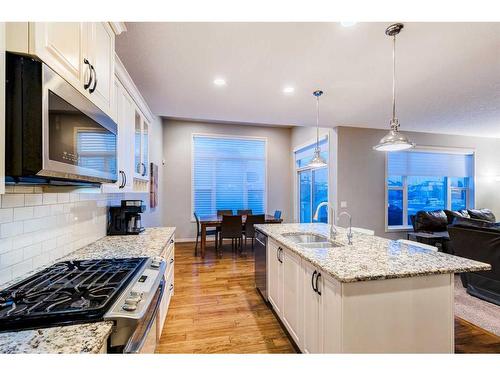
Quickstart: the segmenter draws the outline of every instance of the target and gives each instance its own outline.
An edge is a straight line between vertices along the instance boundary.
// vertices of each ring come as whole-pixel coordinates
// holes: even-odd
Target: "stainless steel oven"
[[[7,182],[28,183],[58,183],[62,184],[99,183],[115,182],[117,178],[117,125],[110,117],[45,64],[31,57],[7,53],[6,58],[6,170]]]

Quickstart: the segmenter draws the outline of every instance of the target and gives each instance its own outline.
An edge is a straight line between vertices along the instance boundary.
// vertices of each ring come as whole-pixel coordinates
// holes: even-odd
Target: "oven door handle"
[[[146,341],[147,337],[151,330],[157,318],[158,312],[163,296],[165,289],[165,281],[163,277],[153,300],[155,305],[149,308],[146,314],[144,323],[139,323],[138,329],[136,329],[129,340],[123,351],[124,354],[136,354],[140,353]]]

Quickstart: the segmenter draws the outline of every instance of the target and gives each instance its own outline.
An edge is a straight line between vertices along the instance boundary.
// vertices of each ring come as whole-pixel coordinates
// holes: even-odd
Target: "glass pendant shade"
[[[316,147],[314,151],[313,157],[307,166],[313,168],[318,168],[327,166],[327,163],[321,155],[321,151],[319,143],[319,98],[324,92],[320,90],[313,91],[313,95],[316,99],[317,108],[316,127]]]
[[[314,168],[318,168],[327,166],[327,163],[321,155],[320,152],[321,152],[320,148],[315,148],[314,155],[310,162],[309,162],[308,166]]]

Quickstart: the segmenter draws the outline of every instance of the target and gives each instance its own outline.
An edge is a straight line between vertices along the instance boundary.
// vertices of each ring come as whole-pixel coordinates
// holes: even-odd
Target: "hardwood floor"
[[[230,243],[225,247],[223,259],[215,259],[213,247],[208,243],[206,258],[194,257],[194,243],[177,243],[175,250],[175,294],[171,302],[160,342],[157,349],[157,353],[296,353],[295,349],[273,314],[254,287],[254,268],[252,252],[248,251],[248,257],[232,255]],[[459,318],[455,318],[455,347],[457,353],[500,353],[500,338]]]

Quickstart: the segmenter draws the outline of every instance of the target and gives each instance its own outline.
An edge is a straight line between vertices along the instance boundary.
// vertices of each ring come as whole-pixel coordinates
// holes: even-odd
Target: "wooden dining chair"
[[[222,256],[223,248],[223,239],[232,239],[232,250],[235,251],[239,248],[241,251],[242,237],[242,215],[223,215],[222,220],[219,240],[220,248],[219,256],[223,257]]]
[[[196,234],[195,252],[195,256],[197,256],[197,248],[199,240],[199,238],[201,235],[201,227],[198,215],[194,212],[193,212],[196,222],[196,230],[197,236]],[[215,237],[215,247],[217,250],[218,244],[218,231],[215,229],[211,230],[207,230],[206,233],[207,236],[212,235],[216,236]]]
[[[240,215],[252,215],[252,209],[239,209],[238,211],[237,209],[237,214]]]
[[[245,223],[243,232],[245,239],[245,249],[247,246],[247,239],[251,239],[252,250],[254,249],[255,229],[254,225],[257,224],[264,224],[265,222],[265,217],[264,213],[259,215],[248,215]]]
[[[217,210],[217,216],[229,215],[233,215],[233,210],[221,209],[223,210]]]

